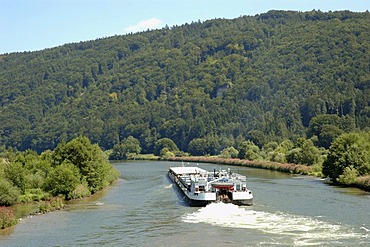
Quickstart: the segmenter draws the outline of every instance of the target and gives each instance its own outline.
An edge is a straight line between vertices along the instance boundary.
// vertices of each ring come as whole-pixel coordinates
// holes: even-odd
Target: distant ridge
[[[236,145],[243,139],[250,139],[260,146],[270,141],[316,136],[323,138],[317,124],[326,125],[327,131],[341,131],[370,130],[370,12],[356,13],[348,11],[323,12],[270,11],[256,16],[245,16],[234,19],[218,19],[126,35],[69,44],[36,52],[14,53],[0,55],[0,145],[3,149],[11,147],[21,150],[33,149],[39,152],[53,148],[62,140],[70,140],[83,134],[106,150],[131,135],[139,140],[144,153],[153,153],[155,140],[166,137],[172,139],[181,150],[188,151],[191,140],[200,139],[209,144],[209,154],[216,153],[226,147]]]

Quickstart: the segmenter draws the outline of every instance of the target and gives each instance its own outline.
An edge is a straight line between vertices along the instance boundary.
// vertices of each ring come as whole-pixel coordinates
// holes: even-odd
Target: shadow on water
[[[370,192],[364,190],[359,188],[344,186],[345,185],[340,185],[329,183],[324,181],[323,183],[331,187],[338,192],[343,193],[348,195],[357,196],[366,196],[370,197]]]

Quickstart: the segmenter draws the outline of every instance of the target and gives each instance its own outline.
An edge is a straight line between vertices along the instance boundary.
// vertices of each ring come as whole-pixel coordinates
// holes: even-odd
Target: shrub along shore
[[[316,171],[314,167],[310,166],[295,164],[283,163],[264,161],[253,161],[234,158],[207,157],[201,156],[187,156],[185,157],[166,157],[165,160],[172,161],[194,162],[203,163],[211,163],[228,165],[237,166],[242,166],[272,170],[284,172],[288,172],[293,174],[310,175],[310,176],[323,177],[322,173],[320,171]],[[370,192],[370,176],[361,176],[356,179],[356,183],[350,186],[352,187],[357,187],[365,190]]]
[[[35,151],[29,150],[24,152],[14,151],[10,149],[0,154],[0,170],[0,228],[5,228],[16,224],[17,220],[12,209],[9,206],[21,203],[26,203],[39,202],[39,210],[34,214],[40,214],[64,208],[64,201],[87,197],[99,191],[113,183],[120,175],[119,171],[113,167],[108,160],[106,155],[97,144],[92,144],[87,137],[80,136],[67,143],[63,142],[59,143],[53,151],[49,150],[45,151],[39,155]]]

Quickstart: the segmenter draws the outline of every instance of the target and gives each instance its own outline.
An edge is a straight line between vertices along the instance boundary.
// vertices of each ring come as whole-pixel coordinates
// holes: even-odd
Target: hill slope
[[[370,129],[370,13],[334,12],[325,13],[318,11],[305,12],[271,11],[257,16],[246,16],[230,20],[219,19],[182,25],[164,29],[71,44],[36,52],[5,54],[0,56],[0,100],[1,104],[0,127],[0,145],[24,150],[29,148],[39,151],[52,148],[63,139],[68,140],[80,135],[85,135],[102,147],[108,149],[130,135],[140,140],[144,152],[152,152],[155,140],[165,137],[171,138],[182,150],[187,151],[189,142],[199,137],[210,143],[208,153],[214,153],[225,147],[235,145],[242,139],[249,138],[262,145],[272,140],[293,139],[306,135],[310,136],[319,134],[313,122],[330,125],[332,131],[351,131],[357,129]]]

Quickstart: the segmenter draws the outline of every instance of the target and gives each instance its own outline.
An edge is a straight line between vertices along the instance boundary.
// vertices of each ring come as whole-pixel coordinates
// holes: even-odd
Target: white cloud
[[[148,29],[155,29],[160,28],[163,23],[163,21],[156,18],[149,18],[151,19],[141,21],[134,25],[128,26],[130,27],[125,28],[125,32],[128,33],[134,32],[133,33],[140,31],[145,31]]]

